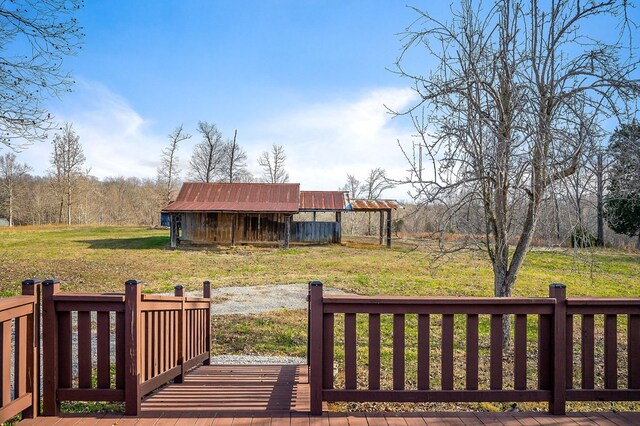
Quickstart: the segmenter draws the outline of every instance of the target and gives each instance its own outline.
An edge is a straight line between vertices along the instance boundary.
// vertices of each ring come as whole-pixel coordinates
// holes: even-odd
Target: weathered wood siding
[[[291,227],[291,242],[324,243],[336,243],[340,242],[340,222],[292,222]]]
[[[231,243],[232,222],[234,215],[230,213],[214,213],[183,213],[182,220],[182,240],[198,244],[209,244],[214,243],[227,244]],[[248,214],[240,213],[236,215],[236,225],[235,232],[236,244],[259,242],[277,242],[284,239],[284,232],[285,214]]]

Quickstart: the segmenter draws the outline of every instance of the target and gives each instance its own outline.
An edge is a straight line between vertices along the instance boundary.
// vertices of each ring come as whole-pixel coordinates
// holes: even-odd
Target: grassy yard
[[[132,227],[28,227],[12,229],[0,229],[0,295],[5,296],[18,294],[22,279],[34,277],[40,279],[55,278],[61,281],[63,291],[121,291],[125,280],[133,278],[144,281],[144,292],[170,292],[176,284],[185,284],[187,289],[200,290],[202,280],[210,280],[213,287],[300,283],[318,279],[329,286],[362,295],[428,295],[491,296],[493,284],[490,265],[482,252],[458,252],[442,262],[428,246],[418,247],[412,242],[396,242],[391,250],[360,241],[328,246],[296,246],[290,249],[240,247],[205,250],[167,250],[169,231]],[[568,295],[623,296],[639,297],[640,293],[640,254],[606,249],[579,250],[563,249],[533,249],[528,255],[515,290],[517,296],[547,296],[550,282],[566,283]],[[213,317],[214,353],[306,356],[306,312],[281,310],[257,315],[229,315]],[[407,318],[407,374],[412,376],[415,362],[415,318]],[[439,328],[435,319],[432,332],[433,384],[438,384]],[[464,366],[464,336],[456,331],[456,371]],[[366,352],[358,351],[361,369],[359,381],[366,383]],[[358,334],[364,349],[366,345],[366,325],[363,317],[358,319]],[[336,343],[339,349],[342,323],[337,319]],[[488,404],[474,409],[502,409],[506,407]],[[481,335],[486,341],[488,325],[481,322]],[[390,353],[383,352],[383,366],[389,363]],[[533,382],[536,366],[532,357],[530,368]],[[481,380],[486,379],[488,367],[481,367]],[[338,364],[344,360],[338,349],[335,357]],[[507,350],[505,357],[506,372],[511,355]],[[390,330],[390,324],[383,321],[383,333]],[[383,374],[383,382],[390,380],[389,374]],[[534,333],[536,324],[528,324]],[[624,331],[626,325],[621,323],[620,332]],[[339,371],[337,381],[343,380]],[[618,365],[626,365],[622,358]],[[462,322],[457,329],[464,330]]]

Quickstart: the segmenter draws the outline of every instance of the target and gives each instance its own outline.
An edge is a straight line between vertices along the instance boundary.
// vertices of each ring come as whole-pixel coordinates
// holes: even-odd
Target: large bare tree
[[[50,161],[53,167],[53,183],[59,198],[58,223],[62,223],[64,207],[66,204],[67,216],[67,224],[72,224],[72,206],[75,202],[73,197],[75,188],[80,177],[84,174],[82,168],[86,160],[80,141],[80,137],[75,132],[71,123],[65,123],[60,133],[55,134],[53,141],[53,152]]]
[[[271,150],[272,151],[264,151],[258,159],[258,164],[263,170],[262,181],[268,183],[285,183],[289,181],[289,176],[284,167],[287,156],[282,145],[273,144]]]
[[[247,168],[247,155],[243,148],[237,143],[237,130],[235,130],[233,139],[227,141],[223,147],[224,157],[222,165],[222,176],[221,180],[231,183],[236,182],[247,182],[253,180]]]
[[[632,24],[626,21],[628,2],[621,0],[578,2],[567,0],[553,0],[549,2],[505,0],[484,4],[463,0],[458,7],[453,6],[451,19],[444,21],[416,8],[418,18],[405,34],[404,45],[397,62],[397,73],[410,81],[419,98],[416,104],[401,113],[412,117],[425,158],[418,158],[415,150],[403,149],[412,170],[406,181],[414,185],[414,196],[423,204],[441,205],[444,212],[442,229],[453,221],[468,226],[469,242],[484,248],[493,265],[495,296],[510,296],[534,235],[541,207],[550,186],[575,173],[583,148],[579,133],[582,126],[597,126],[603,116],[622,114],[621,108],[640,94],[640,86],[633,76],[638,64],[624,34],[610,40],[597,40],[587,29],[592,18],[622,31],[628,30]],[[435,61],[435,66],[427,70],[412,68],[426,59]]]
[[[225,144],[221,133],[215,124],[204,121],[198,122],[197,130],[200,134],[202,139],[194,148],[190,162],[190,177],[196,181],[203,182],[214,182],[221,176],[225,157],[224,153]]]
[[[169,140],[169,145],[162,150],[160,164],[157,173],[157,182],[162,186],[162,200],[166,205],[176,196],[177,186],[180,179],[180,175],[179,160],[177,155],[180,142],[190,139],[191,135],[185,132],[181,124],[168,136]]]
[[[21,180],[31,168],[26,164],[18,162],[14,153],[9,152],[0,157],[0,194],[3,196],[7,211],[9,226],[14,226],[14,211],[16,191]]]
[[[82,6],[82,0],[14,0],[0,2],[0,144],[16,149],[35,140],[43,139],[52,126],[52,118],[44,104],[45,100],[69,91],[73,82],[69,74],[62,69],[63,59],[77,51],[82,32],[74,13]]]

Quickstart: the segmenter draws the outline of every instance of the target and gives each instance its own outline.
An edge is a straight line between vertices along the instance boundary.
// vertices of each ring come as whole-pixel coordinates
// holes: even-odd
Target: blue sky
[[[406,83],[384,68],[392,67],[401,45],[399,33],[415,19],[415,13],[399,1],[278,0],[266,1],[87,1],[78,16],[86,34],[81,51],[65,63],[77,81],[74,92],[48,103],[58,121],[71,121],[81,137],[91,174],[99,177],[122,176],[155,177],[160,151],[167,143],[167,135],[180,123],[194,136],[181,147],[179,155],[184,176],[193,145],[199,140],[194,128],[200,119],[215,123],[227,138],[237,129],[239,141],[248,154],[250,170],[259,175],[257,156],[275,143],[282,144],[288,155],[287,167],[292,181],[301,183],[304,189],[337,189],[351,172],[362,180],[371,167],[385,167],[393,177],[402,178],[406,165],[395,140],[410,138],[410,122],[393,118],[385,112],[384,104],[401,109],[412,102],[413,96]],[[29,162],[37,174],[49,168],[50,142],[36,144],[19,154],[20,160]],[[395,189],[384,196],[406,199],[406,189]]]

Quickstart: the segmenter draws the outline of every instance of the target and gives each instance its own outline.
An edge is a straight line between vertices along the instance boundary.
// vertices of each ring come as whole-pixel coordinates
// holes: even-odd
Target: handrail
[[[39,282],[35,280],[24,280],[22,287],[22,296],[16,296],[0,300],[0,364],[1,368],[0,387],[0,424],[21,413],[23,419],[35,417],[38,411],[39,391],[38,379],[39,339]],[[13,357],[13,385],[11,381],[12,355]]]
[[[44,282],[43,311],[44,339],[43,414],[57,416],[61,400],[125,402],[126,414],[139,414],[141,398],[170,380],[181,381],[188,370],[200,363],[208,363],[210,355],[210,330],[203,324],[210,321],[210,282],[204,282],[204,298],[187,298],[178,293],[178,285],[175,296],[141,294],[141,282],[130,280],[125,283],[125,293],[60,293],[59,282],[51,280]],[[95,348],[96,367],[94,372],[92,360],[92,349]],[[92,333],[93,317],[97,325],[97,333]],[[113,357],[115,361],[115,376],[111,377]],[[77,334],[77,345],[73,345],[73,334]],[[77,373],[72,370],[75,361]]]
[[[311,412],[316,415],[321,413],[323,401],[418,402],[501,402],[545,401],[549,403],[549,411],[554,414],[564,414],[567,401],[591,401],[640,400],[640,298],[603,298],[581,297],[566,298],[565,285],[551,284],[548,298],[427,297],[322,295],[322,282],[310,282],[309,287],[309,353],[311,400]],[[417,315],[417,390],[405,390],[405,315]],[[454,386],[454,340],[456,315],[466,316],[466,385],[461,389]],[[381,349],[383,331],[380,318],[384,313],[392,317],[392,389],[381,389]],[[429,375],[431,314],[441,318],[441,387],[433,390]],[[479,315],[490,316],[489,355],[489,389],[478,389],[479,339]],[[503,318],[512,314],[514,325],[513,389],[503,388]],[[368,382],[365,388],[358,383],[357,360],[357,317],[368,316]],[[604,315],[604,388],[594,389],[594,315]],[[619,318],[627,319],[628,377],[626,389],[617,389],[618,329]],[[537,384],[533,387],[527,384],[528,316],[537,317],[537,345],[538,349]],[[344,387],[336,390],[334,380],[335,316],[344,319],[344,381]],[[573,385],[574,316],[581,317],[580,366],[582,382],[577,390]]]

